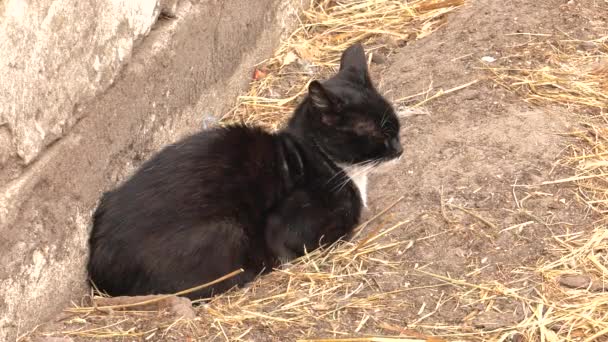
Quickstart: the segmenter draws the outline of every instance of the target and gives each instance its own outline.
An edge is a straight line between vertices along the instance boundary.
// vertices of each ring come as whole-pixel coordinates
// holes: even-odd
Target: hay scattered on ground
[[[523,289],[506,288],[498,284],[486,290],[520,300],[523,308],[528,311],[527,318],[515,327],[528,341],[599,341],[608,339],[608,245],[608,230],[605,221],[608,217],[608,144],[608,130],[606,112],[608,108],[608,36],[591,41],[563,40],[557,42],[543,41],[526,44],[513,54],[521,60],[518,66],[487,68],[493,75],[494,81],[508,89],[520,94],[530,103],[566,105],[573,113],[580,113],[584,122],[577,131],[569,133],[579,141],[569,147],[570,155],[564,158],[563,164],[572,168],[574,175],[569,178],[547,181],[542,184],[574,183],[578,185],[578,198],[588,206],[589,210],[601,218],[593,232],[571,233],[554,237],[555,247],[551,258],[541,264],[534,270],[521,270],[522,275],[532,271],[541,276],[542,281],[534,288],[534,296],[526,297],[519,294]]]
[[[241,122],[247,124],[256,124],[272,130],[279,128],[294,109],[301,96],[306,93],[308,83],[315,78],[323,79],[333,73],[338,67],[341,53],[349,46],[358,42],[363,43],[371,60],[383,59],[390,55],[394,49],[410,41],[427,36],[445,23],[445,14],[464,4],[464,0],[417,0],[411,1],[389,0],[360,0],[344,1],[324,0],[310,4],[310,8],[303,12],[300,25],[290,37],[282,44],[273,57],[258,66],[249,93],[240,97],[235,108],[223,117],[222,123]]]
[[[520,341],[600,341],[596,338],[608,336],[608,251],[608,231],[605,226],[599,226],[590,235],[583,232],[554,236],[555,248],[548,259],[533,268],[523,268],[513,272],[514,278],[510,285],[498,283],[475,284],[441,275],[428,274],[455,286],[462,288],[463,297],[469,297],[483,305],[485,313],[504,314],[494,307],[495,303],[502,299],[521,302],[521,311],[515,314],[526,318],[513,325],[486,331],[484,340],[501,341],[515,340]],[[451,336],[469,336],[472,340],[484,336],[483,332],[464,334],[453,331],[463,331],[463,326],[447,329],[452,331]],[[537,284],[532,283],[533,275],[537,275],[540,280]]]
[[[382,291],[372,279],[377,275],[396,271],[397,263],[391,259],[395,249],[404,250],[411,246],[412,241],[379,242],[380,238],[394,230],[402,228],[407,222],[400,222],[390,226],[382,225],[383,231],[370,235],[363,234],[363,238],[357,242],[346,243],[324,250],[318,250],[306,256],[295,263],[268,275],[245,290],[218,297],[208,303],[200,317],[213,327],[217,334],[225,334],[230,341],[240,336],[245,337],[254,326],[253,336],[248,336],[246,340],[254,340],[261,327],[290,332],[289,336],[281,336],[286,340],[294,340],[311,334],[318,336],[348,336],[361,330],[367,324],[377,324],[372,313],[384,311],[388,312],[399,311],[400,306],[407,304],[397,298],[399,293],[408,290],[390,291]],[[355,312],[360,313],[358,322],[352,322],[348,319]]]
[[[576,182],[578,186],[578,198],[587,205],[590,211],[600,214],[604,221],[608,218],[608,126],[601,122],[604,120],[595,120],[595,122],[589,121],[581,125],[581,129],[571,133],[579,142],[570,146],[571,157],[565,160],[565,164],[576,170],[576,175],[569,179],[563,180],[564,181]]]
[[[418,289],[411,287],[389,291],[383,290],[373,278],[377,275],[384,275],[397,272],[399,263],[393,259],[413,246],[416,241],[387,241],[384,237],[398,229],[402,229],[413,222],[404,221],[393,224],[388,213],[391,208],[404,198],[399,199],[356,229],[354,240],[347,242],[339,242],[325,249],[318,249],[284,267],[258,279],[245,289],[237,289],[215,297],[201,305],[196,319],[176,317],[165,310],[141,310],[140,305],[161,301],[164,295],[141,303],[106,306],[76,306],[65,310],[67,315],[61,320],[77,328],[60,331],[42,333],[48,336],[67,336],[75,338],[104,338],[108,339],[135,338],[154,340],[169,338],[188,339],[195,335],[197,340],[253,341],[266,340],[273,331],[289,331],[288,335],[282,336],[284,340],[294,341],[305,336],[346,336],[357,333],[368,325],[382,327],[385,331],[402,333],[399,338],[383,339],[379,337],[357,340],[362,341],[443,341],[443,339],[429,337],[416,330],[398,326],[392,322],[399,321],[402,306],[408,304],[400,298],[399,294]],[[349,317],[359,317],[358,322],[351,321]]]
[[[308,336],[335,336],[331,339],[310,341],[561,341],[593,341],[608,337],[608,230],[601,224],[591,234],[569,233],[554,237],[554,249],[535,267],[514,270],[510,283],[476,283],[454,275],[429,273],[422,265],[410,271],[436,280],[422,287],[407,287],[388,291],[375,282],[375,276],[400,270],[398,257],[420,241],[394,241],[385,238],[393,230],[407,228],[416,221],[392,222],[385,210],[377,216],[377,221],[363,226],[357,239],[312,252],[299,260],[256,281],[246,288],[221,295],[202,305],[195,319],[178,318],[164,311],[138,311],[134,308],[122,311],[76,304],[62,320],[75,328],[42,334],[88,339],[92,338],[160,340],[207,340],[246,341],[265,340],[276,331],[290,331],[283,339],[289,341]],[[355,0],[344,4],[333,1],[321,1],[304,13],[301,26],[282,46],[274,57],[260,66],[248,95],[240,98],[237,106],[223,119],[224,123],[238,121],[274,129],[280,127],[311,79],[325,76],[336,68],[341,51],[353,42],[363,41],[367,50],[373,54],[389,55],[394,47],[428,34],[443,24],[443,16],[464,1],[423,1]],[[608,69],[605,65],[606,39],[591,42],[596,49],[581,51],[574,47],[582,42],[567,42],[551,49],[544,66],[532,65],[528,68],[492,68],[496,80],[503,86],[523,94],[529,101],[589,107],[601,115],[606,108]],[[581,197],[592,210],[605,214],[608,198],[606,128],[595,122],[575,134],[584,144],[573,147],[574,155],[568,162],[580,171],[574,177],[556,182],[579,182]],[[437,313],[450,298],[441,297],[416,320],[404,325],[401,316],[406,308],[402,295],[408,291],[446,286],[457,289],[458,299],[479,305],[482,309],[472,312],[458,325],[426,323],[425,319]],[[512,324],[492,327],[487,318],[484,328],[474,321],[478,316],[491,317],[503,315],[495,304],[502,300],[518,302],[521,306],[513,316],[522,318]],[[366,330],[394,336],[353,338]],[[467,209],[452,206],[490,226],[495,225]]]
[[[556,103],[568,106],[581,106],[594,109],[596,113],[604,113],[608,107],[608,37],[603,37],[590,41],[568,40],[532,42],[518,48],[510,58],[522,60],[517,66],[495,67],[487,67],[493,74],[494,81],[506,88],[522,94],[526,100],[536,103]]]
[[[357,239],[312,252],[294,263],[261,278],[245,289],[237,290],[215,297],[201,307],[198,317],[192,320],[180,318],[165,310],[143,310],[134,304],[100,307],[86,303],[74,304],[59,320],[69,329],[52,331],[42,329],[39,333],[45,336],[67,336],[77,340],[100,339],[120,340],[134,338],[146,340],[220,340],[233,341],[266,339],[275,330],[290,331],[292,336],[283,336],[286,341],[308,336],[351,336],[372,325],[379,327],[386,334],[401,335],[391,341],[443,341],[391,322],[399,320],[401,306],[405,304],[399,297],[400,292],[417,290],[413,288],[385,292],[374,280],[374,275],[396,272],[398,263],[393,258],[411,248],[415,241],[386,241],[380,238],[409,223],[385,221],[360,232]],[[445,23],[445,15],[464,4],[465,0],[356,0],[346,1],[323,0],[312,1],[308,9],[302,13],[299,26],[270,59],[257,66],[248,94],[239,98],[236,106],[221,119],[222,124],[237,122],[257,125],[273,130],[279,128],[291,113],[312,79],[323,79],[336,71],[341,53],[350,45],[359,42],[364,44],[370,62],[382,63],[395,49],[411,41],[429,35]],[[472,85],[475,81],[457,88],[435,94],[432,98]],[[386,337],[356,339],[362,341],[389,341]],[[360,319],[356,322],[348,321],[354,312]],[[20,339],[25,341],[35,332],[31,332]],[[441,306],[439,301],[434,312]]]
[[[511,58],[520,60],[518,67],[505,67],[487,68],[492,72],[494,81],[507,88],[522,95],[528,101],[541,104],[551,103],[568,106],[571,111],[585,115],[581,129],[570,134],[581,142],[570,147],[572,157],[565,160],[565,164],[575,170],[576,174],[569,178],[545,182],[544,184],[576,182],[579,186],[579,198],[587,204],[590,210],[603,214],[608,213],[608,147],[606,141],[608,137],[608,117],[606,116],[608,108],[608,37],[602,37],[591,41],[567,40],[533,42],[520,47]]]
[[[389,224],[391,218],[379,216],[379,223],[363,225],[358,239],[313,252],[285,267],[257,280],[245,289],[233,291],[216,297],[201,307],[196,318],[191,320],[169,314],[165,311],[113,311],[92,307],[77,307],[66,310],[72,315],[64,320],[80,328],[54,332],[47,335],[99,339],[142,338],[146,340],[163,340],[168,339],[189,340],[194,336],[199,340],[249,341],[264,340],[275,331],[283,331],[282,338],[287,341],[434,341],[593,341],[601,336],[608,336],[608,233],[604,225],[589,233],[570,233],[554,237],[555,247],[546,260],[534,267],[515,270],[509,283],[476,283],[428,272],[422,267],[410,271],[438,280],[428,285],[385,291],[374,280],[375,276],[400,271],[399,262],[393,259],[410,248],[419,241],[388,241],[382,238],[394,230],[411,228],[417,222],[407,221]],[[402,325],[401,315],[407,304],[401,297],[404,293],[422,288],[435,288],[448,285],[457,289],[459,300],[469,303],[477,303],[481,310],[474,311],[458,325],[424,323],[425,318],[435,314],[449,298],[442,298],[416,321]],[[512,313],[500,312],[496,305],[501,300],[520,302],[520,307],[514,315],[523,319],[510,325],[492,326],[492,318]],[[368,332],[370,327],[395,337],[354,337],[365,327]],[[480,316],[491,317],[484,327],[476,327],[475,319]],[[333,339],[300,339],[309,336],[338,336]]]

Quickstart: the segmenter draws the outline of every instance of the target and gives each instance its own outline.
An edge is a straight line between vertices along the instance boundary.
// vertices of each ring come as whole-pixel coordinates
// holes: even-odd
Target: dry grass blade
[[[468,209],[452,204],[446,204],[449,206],[457,209],[477,219],[489,227],[495,229],[497,229],[496,225],[484,218]]]
[[[98,310],[108,310],[121,309],[145,306],[146,305],[162,301],[170,297],[176,296],[180,296],[194,292],[208,287],[233,277],[243,272],[243,269],[239,269],[210,282],[191,288],[172,294],[156,297],[156,298],[139,302],[117,305],[103,306],[81,307],[67,309],[64,311],[71,312],[86,312]]]
[[[400,196],[400,197],[384,209],[377,214],[373,216],[369,219],[354,229],[355,234],[352,238],[356,238],[363,230],[368,225],[376,220],[387,212],[395,206],[404,199],[404,196]]]
[[[608,273],[603,265],[608,265],[608,231],[605,226],[597,227],[591,234],[585,234],[571,238],[567,237],[555,237],[561,251],[559,259],[549,261],[539,266],[538,271],[548,281],[541,286],[547,300],[558,308],[545,315],[545,319],[549,321],[560,339],[571,340],[575,337],[584,337],[588,339],[593,336],[598,337],[608,333],[608,322],[607,318],[608,306],[608,292],[603,291],[593,292],[583,289],[569,289],[560,284],[560,279],[566,275],[586,275],[602,283],[608,283]]]
[[[602,214],[608,213],[608,148],[606,144],[608,136],[605,113],[608,108],[608,37],[602,37],[592,41],[562,40],[548,40],[544,35],[541,41],[528,43],[511,54],[523,57],[519,67],[511,66],[487,68],[492,74],[495,82],[522,95],[528,101],[538,103],[553,103],[567,106],[594,115],[589,120],[596,119],[593,124],[584,124],[584,129],[571,134],[582,142],[570,148],[573,156],[564,163],[578,171],[575,175],[567,178],[543,182],[542,185],[566,183],[576,183],[579,187],[579,198],[586,203],[590,209]]]
[[[606,286],[599,286],[593,292],[590,287],[576,289],[566,288],[560,280],[565,276],[577,276],[592,279],[599,284],[608,284],[608,273],[604,265],[608,265],[608,231],[606,226],[596,228],[591,234],[580,234],[555,237],[558,247],[554,259],[546,260],[534,270],[544,281],[536,287],[537,296],[526,295],[522,288],[510,288],[504,284],[495,283],[477,284],[420,270],[417,271],[456,286],[475,290],[463,292],[470,296],[474,293],[473,297],[487,298],[484,303],[501,297],[519,301],[523,307],[527,308],[532,314],[518,324],[494,331],[495,333],[520,332],[528,341],[589,341],[608,336],[608,291],[605,291]],[[482,295],[493,292],[494,296]],[[455,332],[452,336],[463,335]]]
[[[260,68],[264,70],[265,77],[253,81],[248,95],[240,97],[237,106],[222,119],[223,124],[235,122],[259,125],[273,130],[279,128],[293,110],[297,101],[307,90],[308,83],[315,78],[323,78],[334,72],[339,62],[342,51],[352,44],[359,42],[364,44],[367,52],[373,54],[390,54],[394,49],[408,41],[426,36],[443,24],[445,14],[464,4],[464,0],[417,0],[411,1],[387,0],[355,0],[344,2],[323,0],[314,2],[311,7],[302,14],[300,26],[279,48],[274,57],[264,62]]]
[[[600,123],[589,123],[583,125],[583,129],[570,134],[578,139],[579,143],[575,145],[571,146],[572,157],[566,159],[564,163],[577,171],[575,176],[565,179],[552,182],[572,182],[578,184],[578,196],[580,200],[587,204],[590,209],[600,214],[608,214],[608,127]]]
[[[51,334],[87,338],[101,338],[105,339],[131,337],[153,338],[157,334],[163,335],[175,331],[179,334],[190,324],[204,328],[202,334],[208,341],[216,335],[225,340],[235,340],[248,339],[249,334],[271,324],[275,328],[294,332],[294,337],[303,335],[302,331],[327,320],[333,315],[350,310],[362,311],[379,308],[398,307],[404,304],[394,296],[397,292],[411,290],[379,291],[368,278],[375,272],[391,272],[394,262],[386,258],[390,254],[384,252],[402,246],[402,242],[387,242],[379,238],[400,227],[404,222],[383,231],[374,228],[368,233],[363,243],[349,242],[337,243],[325,249],[318,249],[294,261],[293,264],[261,277],[245,289],[239,289],[214,297],[206,304],[200,307],[198,317],[192,321],[171,318],[154,311],[103,311],[93,307],[84,307],[68,309],[76,315],[70,319],[77,327]],[[377,220],[388,213],[402,198],[400,198],[372,218]],[[109,309],[139,306],[143,303],[105,307]],[[215,282],[237,275],[240,271],[236,271]],[[140,323],[154,321],[153,329]],[[375,337],[371,341],[384,341]]]
[[[543,44],[531,44],[528,51],[524,51],[523,56],[544,56],[543,62],[526,61],[533,66],[515,68],[511,66],[507,67],[487,68],[492,72],[494,80],[499,84],[511,90],[518,92],[531,102],[546,103],[557,103],[565,105],[576,105],[591,108],[601,113],[608,108],[608,53],[607,36],[595,41],[585,43],[595,45],[594,49],[579,50],[580,41],[559,41],[555,43],[547,42]]]
[[[433,96],[428,96],[431,89],[427,92],[417,94],[408,96],[395,100],[396,103],[402,102],[408,99],[422,95],[427,96],[425,99],[412,105],[412,108],[420,107],[425,104],[440,97],[466,88],[479,82],[479,80],[473,80],[473,81],[451,88],[447,90],[439,89]]]

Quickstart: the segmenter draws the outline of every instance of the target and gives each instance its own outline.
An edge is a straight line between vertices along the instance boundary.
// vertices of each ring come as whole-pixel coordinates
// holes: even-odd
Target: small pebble
[[[371,58],[372,63],[379,64],[385,64],[386,62],[386,57],[381,54],[377,53],[373,53],[372,56],[372,60]]]
[[[585,289],[589,288],[590,291],[600,291],[604,289],[601,283],[597,281],[593,281],[591,277],[587,275],[564,275],[560,277],[559,282],[562,285],[570,288],[579,289]]]
[[[524,342],[526,341],[525,336],[519,333],[514,333],[511,337],[511,342]]]
[[[179,317],[183,317],[185,319],[192,319],[196,318],[196,314],[192,306],[190,299],[184,297],[157,295],[149,295],[145,296],[124,296],[104,298],[98,298],[95,300],[97,307],[121,305],[131,305],[140,303],[155,299],[161,299],[155,302],[129,307],[131,308],[135,307],[141,310],[166,310]],[[116,310],[120,310],[122,308],[116,308]]]
[[[570,288],[577,289],[588,289],[592,292],[599,292],[604,291],[608,288],[608,284],[603,284],[599,281],[594,281],[589,275],[583,275],[572,274],[568,275],[561,275],[558,281],[560,285]]]
[[[481,312],[473,319],[472,323],[475,328],[488,330],[492,330],[507,327],[512,325],[518,322],[517,318],[507,313],[502,313],[491,311]]]
[[[585,42],[581,42],[578,46],[577,49],[583,51],[588,51],[595,50],[597,47],[595,43],[586,41]]]

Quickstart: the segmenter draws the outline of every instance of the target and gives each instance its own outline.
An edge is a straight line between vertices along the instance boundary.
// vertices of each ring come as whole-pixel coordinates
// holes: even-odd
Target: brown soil
[[[594,218],[586,216],[586,207],[575,199],[576,188],[565,184],[540,186],[541,182],[570,177],[574,172],[557,164],[564,149],[572,142],[562,135],[577,125],[580,119],[562,107],[533,106],[487,79],[489,75],[480,59],[489,55],[499,63],[511,64],[510,55],[517,47],[530,41],[530,35],[510,35],[514,33],[548,33],[573,39],[595,39],[603,32],[593,32],[579,11],[584,8],[591,19],[606,21],[598,16],[600,4],[585,0],[569,7],[562,1],[473,1],[448,19],[446,27],[428,37],[400,50],[378,74],[382,89],[396,99],[427,90],[431,81],[434,88],[447,90],[477,80],[481,82],[429,102],[422,110],[404,112],[402,137],[406,147],[405,160],[390,174],[374,177],[370,187],[372,213],[378,211],[392,199],[404,194],[405,198],[394,210],[394,220],[412,220],[407,228],[393,234],[394,239],[415,241],[414,246],[402,255],[404,273],[376,280],[384,287],[421,286],[437,283],[433,278],[416,273],[413,269],[424,266],[425,271],[478,283],[496,281],[505,284],[523,278],[511,272],[522,267],[532,267],[549,254],[553,235],[584,228]],[[409,303],[410,310],[403,312],[403,324],[416,320],[421,306],[433,307],[442,291],[444,299],[451,296],[449,289],[441,287],[408,292],[403,299]],[[463,324],[463,318],[476,309],[455,296],[443,305],[442,309],[428,319],[427,323]],[[505,302],[497,308],[506,313],[492,318],[493,326],[507,326],[523,318],[512,302]],[[524,279],[521,286],[534,286],[534,279]],[[529,221],[521,230],[507,228]],[[441,198],[445,203],[442,214]],[[468,213],[456,207],[467,208]],[[473,325],[483,325],[480,320]]]
[[[530,314],[510,300],[497,300],[494,311],[480,313],[483,309],[470,298],[461,296],[455,288],[448,285],[418,289],[414,288],[442,284],[437,278],[423,274],[417,270],[453,277],[475,283],[496,281],[532,291],[538,280],[532,273],[525,275],[512,272],[523,267],[532,267],[551,254],[552,236],[568,231],[585,229],[594,218],[576,198],[576,188],[568,184],[539,185],[544,181],[570,177],[574,173],[557,162],[571,141],[561,133],[570,131],[581,120],[562,106],[533,106],[492,82],[480,59],[485,56],[496,58],[495,64],[510,64],[517,47],[539,38],[525,33],[540,33],[579,39],[588,39],[606,35],[608,4],[602,1],[526,0],[473,0],[450,16],[443,28],[427,37],[405,46],[373,65],[373,77],[384,93],[393,100],[426,91],[432,83],[433,93],[441,87],[445,90],[478,80],[475,84],[432,100],[415,110],[405,110],[403,106],[421,101],[420,97],[412,98],[410,103],[397,104],[403,120],[402,137],[406,152],[400,164],[389,172],[373,176],[370,185],[370,208],[368,216],[381,210],[401,195],[405,198],[381,220],[386,224],[408,219],[404,226],[385,237],[390,240],[413,241],[411,248],[393,248],[391,258],[400,262],[398,268],[389,274],[374,273],[374,283],[384,291],[412,288],[398,295],[402,305],[390,315],[391,325],[404,327],[433,311],[440,299],[441,308],[421,322],[428,325],[439,324],[485,329],[512,325]],[[253,330],[243,339],[259,341],[289,341],[294,332],[287,329],[252,326]],[[352,328],[344,330],[354,335],[369,334],[395,335],[375,319],[363,326],[357,334],[353,333],[361,319],[361,312],[354,312],[349,320]],[[150,340],[185,340],[187,335],[195,339],[197,329],[185,327],[180,331],[174,330],[164,337],[156,336]],[[302,333],[311,337],[336,337],[336,327],[319,326]],[[77,325],[62,322],[58,325],[41,327],[38,332],[74,329]],[[213,340],[224,340],[223,334],[217,334]],[[152,328],[155,322],[140,323]]]

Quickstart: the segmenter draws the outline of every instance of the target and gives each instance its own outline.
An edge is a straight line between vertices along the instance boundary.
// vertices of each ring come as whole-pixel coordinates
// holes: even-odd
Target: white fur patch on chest
[[[401,159],[401,155],[398,159],[394,159],[390,161],[382,163],[363,163],[363,165],[351,165],[339,163],[336,163],[350,179],[358,189],[364,207],[367,207],[367,193],[368,175],[371,173],[384,173],[389,172],[394,166],[398,165]]]
[[[351,165],[347,166],[343,165],[339,165],[345,172],[357,188],[360,194],[361,199],[364,207],[367,207],[367,191],[368,175],[373,169],[373,167],[367,166],[353,166]]]
[[[356,175],[352,177],[351,178],[357,188],[358,188],[364,207],[367,207],[367,185],[368,177],[366,173],[365,173],[361,175]]]

